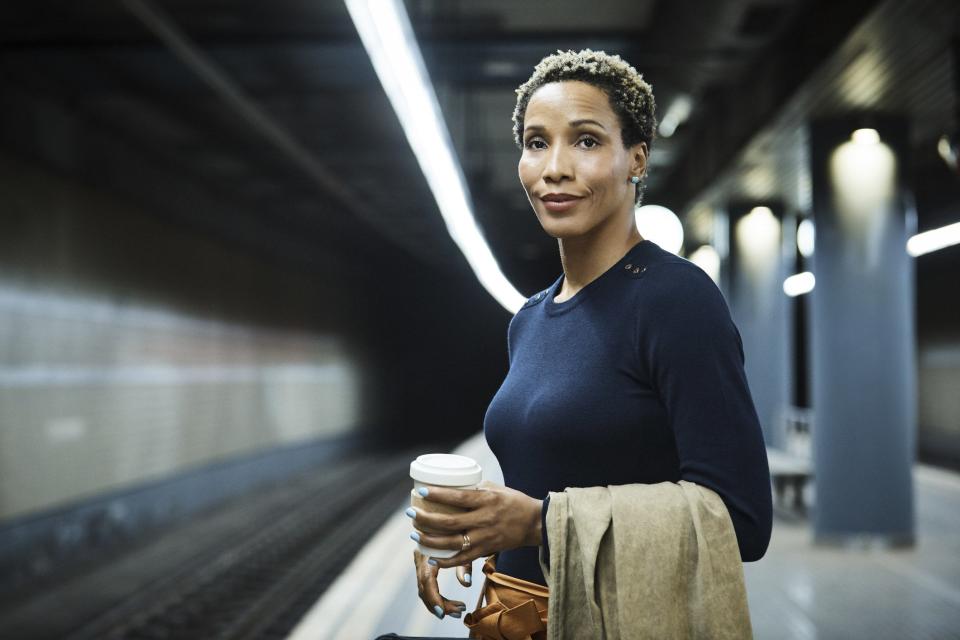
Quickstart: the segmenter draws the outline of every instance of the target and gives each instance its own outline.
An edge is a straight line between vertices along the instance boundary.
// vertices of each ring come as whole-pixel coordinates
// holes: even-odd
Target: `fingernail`
[[[417,491],[418,492],[420,496],[425,497],[428,495],[428,488],[424,487],[420,487]]]
[[[439,619],[442,619],[444,615],[442,609],[439,605],[435,605],[434,608],[435,613]]]
[[[469,574],[465,574],[464,579],[467,584],[471,584],[472,582],[471,574],[467,573]]]
[[[449,615],[452,617],[459,618],[460,618],[462,614],[460,611],[456,611],[448,614]]]
[[[406,509],[405,514],[411,518],[416,518],[416,511],[411,507],[410,507]]]
[[[464,604],[457,604],[456,606],[461,612],[466,610],[466,605]]]
[[[420,542],[420,538],[418,533],[417,532],[414,532],[410,533],[410,538],[417,542]]]
[[[432,558],[429,558],[427,563],[433,566],[437,566],[437,561]]]

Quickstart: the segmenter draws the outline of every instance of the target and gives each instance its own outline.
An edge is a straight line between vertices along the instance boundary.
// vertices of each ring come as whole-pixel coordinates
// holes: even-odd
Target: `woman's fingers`
[[[411,519],[414,526],[419,529],[440,535],[473,528],[479,524],[477,518],[469,512],[456,514],[444,513],[432,513],[416,507],[409,507],[405,512]]]
[[[461,584],[468,587],[472,585],[472,561],[456,567],[456,575]]]
[[[420,543],[421,545],[435,549],[460,550],[463,546],[464,538],[462,533],[448,534],[425,531],[414,525],[414,530],[409,537],[415,541]],[[457,564],[463,564],[464,558],[459,558],[460,562],[445,565],[451,567]],[[477,546],[477,540],[471,540],[471,547]]]
[[[439,569],[427,563],[427,558],[415,548],[414,555],[418,584],[418,593],[421,600],[430,612],[437,617],[442,619],[446,615],[459,618],[466,607],[464,603],[444,598],[439,592],[437,580]]]
[[[425,532],[415,527],[415,531],[411,533],[411,538],[423,545],[431,548],[455,550],[463,545],[463,534],[457,534],[452,536],[431,534]],[[476,548],[476,541],[472,541],[470,549],[460,552],[449,558],[428,558],[430,564],[437,568],[452,568],[466,565],[469,574],[472,561],[483,555],[482,549]],[[469,586],[469,582],[465,584],[458,569],[457,575],[463,585]]]

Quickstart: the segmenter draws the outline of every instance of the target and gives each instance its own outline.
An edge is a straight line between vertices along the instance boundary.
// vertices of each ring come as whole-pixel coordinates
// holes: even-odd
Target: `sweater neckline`
[[[589,296],[590,292],[596,289],[599,283],[609,277],[609,275],[620,270],[625,263],[635,259],[638,252],[646,245],[652,242],[648,239],[643,239],[630,248],[618,261],[597,277],[589,282],[571,297],[562,301],[554,301],[555,296],[559,293],[564,279],[564,273],[560,275],[550,288],[543,305],[549,315],[557,315],[567,311],[578,305],[581,301]]]

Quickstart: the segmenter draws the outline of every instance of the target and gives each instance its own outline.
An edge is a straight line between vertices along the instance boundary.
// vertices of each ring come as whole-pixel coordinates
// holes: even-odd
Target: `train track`
[[[288,488],[287,495],[265,516],[261,513],[216,546],[202,551],[164,576],[132,594],[66,637],[70,640],[163,639],[218,639],[285,638],[304,614],[394,510],[398,509],[409,492],[407,477],[410,455],[370,456],[306,477]]]

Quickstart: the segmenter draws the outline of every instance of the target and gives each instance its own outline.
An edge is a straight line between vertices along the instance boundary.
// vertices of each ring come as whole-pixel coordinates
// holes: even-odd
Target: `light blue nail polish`
[[[461,612],[457,611],[447,614],[450,615],[451,617],[460,618],[461,616]]]
[[[438,618],[442,619],[444,614],[442,609],[439,605],[435,605],[434,608],[435,614],[436,614]]]
[[[433,566],[437,566],[437,561],[432,558],[429,558],[427,563]]]
[[[426,487],[421,487],[416,491],[418,492],[420,496],[425,497],[428,495],[428,488]]]
[[[410,517],[415,519],[416,517],[416,511],[411,507],[410,507],[406,509],[405,514]]]
[[[411,532],[410,534],[410,538],[417,542],[420,542],[420,537],[418,533],[416,532]]]
[[[472,579],[470,574],[465,574],[464,580],[468,585],[472,583]]]

